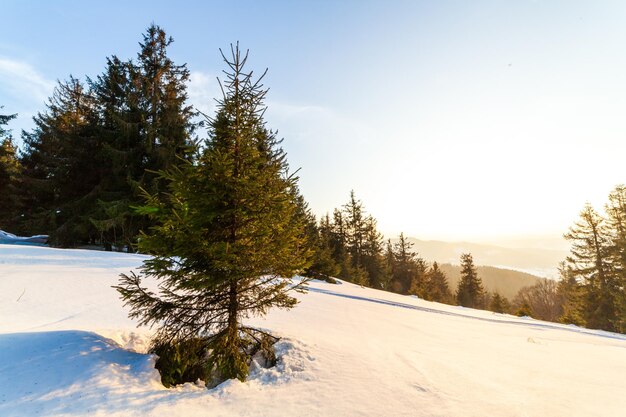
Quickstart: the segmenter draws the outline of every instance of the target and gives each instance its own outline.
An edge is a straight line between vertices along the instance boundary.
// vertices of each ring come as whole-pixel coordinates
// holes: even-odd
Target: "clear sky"
[[[42,109],[58,78],[95,76],[103,70],[106,56],[134,57],[143,31],[153,21],[176,39],[169,53],[178,64],[186,62],[192,72],[191,101],[208,112],[218,92],[215,79],[223,67],[217,49],[237,40],[251,51],[251,67],[259,71],[269,67],[266,85],[270,87],[268,121],[284,138],[292,168],[300,167],[301,189],[318,216],[346,202],[351,188],[378,220],[381,231],[390,236],[401,232],[424,239],[493,241],[531,236],[559,237],[572,224],[586,200],[601,208],[612,186],[626,181],[626,2],[620,1],[262,1],[165,1],[48,1],[2,0],[0,22],[0,102],[4,113],[20,113],[10,127],[15,131],[33,126],[30,117]]]

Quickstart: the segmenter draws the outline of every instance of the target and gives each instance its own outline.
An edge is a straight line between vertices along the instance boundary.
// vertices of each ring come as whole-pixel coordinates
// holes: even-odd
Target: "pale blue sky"
[[[318,215],[344,203],[353,188],[387,235],[403,232],[419,238],[440,239],[490,240],[531,235],[559,236],[568,228],[587,199],[600,207],[613,185],[626,181],[624,158],[626,154],[626,3],[621,1],[322,1],[312,2],[276,1],[200,2],[120,1],[92,2],[3,0],[0,9],[0,102],[6,112],[19,112],[19,118],[10,125],[15,132],[31,126],[30,117],[42,107],[57,78],[96,76],[104,67],[105,57],[114,54],[126,59],[135,55],[142,32],[152,21],[162,26],[176,40],[169,53],[179,63],[187,62],[194,77],[190,90],[193,103],[208,111],[216,91],[215,77],[222,68],[217,49],[237,40],[251,51],[251,66],[260,71],[269,66],[269,126],[280,131],[292,168],[301,167],[301,189]]]

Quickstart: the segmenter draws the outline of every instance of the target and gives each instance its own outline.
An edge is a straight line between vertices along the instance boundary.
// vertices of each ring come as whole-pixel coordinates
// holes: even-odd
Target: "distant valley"
[[[458,265],[461,253],[471,253],[475,264],[479,266],[489,266],[520,271],[540,277],[554,279],[558,278],[558,264],[565,259],[568,254],[567,250],[534,248],[512,248],[493,245],[465,242],[449,242],[428,240],[421,240],[413,238],[407,238],[413,245],[413,250],[426,260],[430,262],[436,261],[441,264],[446,264]]]
[[[515,297],[521,288],[534,285],[542,278],[558,279],[558,265],[568,254],[566,250],[535,248],[514,248],[485,244],[466,242],[448,242],[407,238],[413,245],[412,249],[421,257],[430,263],[436,261],[447,276],[450,287],[455,292],[460,278],[459,260],[462,253],[471,253],[481,279],[486,290],[490,292],[497,292],[511,300]]]

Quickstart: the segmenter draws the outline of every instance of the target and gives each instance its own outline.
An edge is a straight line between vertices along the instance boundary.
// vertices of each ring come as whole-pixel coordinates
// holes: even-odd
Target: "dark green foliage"
[[[185,65],[177,65],[167,56],[167,49],[173,41],[160,27],[152,24],[144,35],[136,61],[123,62],[115,56],[108,59],[106,71],[90,84],[97,99],[99,111],[101,115],[100,134],[107,139],[103,147],[103,153],[108,158],[110,172],[101,185],[102,190],[98,211],[90,216],[91,223],[97,228],[103,241],[110,246],[135,248],[138,233],[148,228],[151,223],[147,217],[138,215],[132,207],[143,204],[140,189],[152,194],[165,191],[164,181],[157,175],[158,171],[170,168],[192,158],[194,151],[194,144],[191,138],[196,126],[191,120],[195,114],[191,106],[186,104],[189,72]]]
[[[561,267],[561,280],[559,284],[559,292],[563,300],[563,312],[559,321],[611,331],[626,332],[626,187],[619,185],[609,194],[609,201],[605,207],[606,217],[595,211],[590,205],[586,205],[580,214],[580,218],[564,237],[572,242],[570,255]]]
[[[622,185],[618,185],[609,195],[609,201],[606,207],[607,219],[607,223],[609,230],[610,246],[609,255],[613,268],[618,293],[616,298],[617,310],[617,317],[614,323],[615,329],[620,332],[626,333],[626,186]]]
[[[22,205],[18,230],[23,233],[50,233],[52,243],[61,246],[75,246],[85,244],[98,244],[110,248],[134,250],[139,231],[149,227],[151,219],[136,214],[132,206],[141,204],[140,189],[153,193],[165,190],[156,171],[177,165],[182,160],[190,160],[194,149],[191,138],[195,125],[190,121],[195,114],[187,104],[186,84],[190,74],[184,65],[175,65],[167,55],[167,48],[172,41],[159,26],[151,25],[144,36],[136,61],[123,61],[114,56],[108,59],[105,72],[85,85],[73,77],[57,86],[44,111],[35,117],[35,130],[24,135],[25,147],[21,161],[24,168],[22,189],[18,199]]]
[[[316,225],[314,216],[307,211],[306,219],[307,228],[307,235],[313,247],[313,254],[311,266],[305,271],[305,276],[313,278],[325,280],[331,282],[335,282],[332,278],[338,276],[340,272],[340,268],[333,257],[332,247],[333,243],[332,228],[328,214],[321,219],[319,226]]]
[[[500,293],[495,292],[491,297],[489,305],[489,310],[498,313],[507,313],[510,309],[510,304],[508,300],[504,297],[499,294]]]
[[[22,167],[17,155],[17,151],[9,131],[2,127],[8,124],[10,120],[14,119],[17,115],[0,115],[0,218],[0,229],[11,231],[16,231],[14,227],[15,221],[19,205],[18,192],[20,185]]]
[[[585,322],[588,327],[612,331],[619,330],[621,318],[621,299],[624,291],[618,274],[611,259],[613,252],[610,236],[610,232],[606,224],[606,220],[595,211],[591,206],[587,205],[580,214],[580,219],[564,237],[572,242],[571,255],[567,260],[570,273],[584,283],[585,301]]]
[[[533,317],[533,313],[532,308],[529,303],[528,301],[524,300],[520,306],[516,309],[515,314],[519,317]]]
[[[298,203],[297,178],[289,173],[285,155],[274,133],[267,129],[263,120],[265,91],[259,81],[252,80],[252,73],[243,72],[248,55],[241,56],[238,47],[232,49],[232,58],[224,59],[229,69],[218,111],[209,124],[209,138],[197,163],[188,162],[162,173],[161,180],[168,185],[168,192],[149,194],[148,203],[139,211],[150,215],[156,224],[140,240],[140,249],[155,256],[145,261],[140,274],[123,275],[118,290],[131,310],[130,315],[139,319],[140,324],[158,327],[156,342],[171,344],[200,337],[209,340],[211,349],[206,364],[217,379],[246,378],[251,357],[257,348],[268,349],[267,334],[242,324],[245,318],[266,314],[271,307],[292,308],[298,301],[288,293],[293,289],[302,289],[302,284],[293,285],[290,278],[307,267],[310,254],[302,208]],[[160,280],[160,291],[156,294],[142,287],[141,280],[144,276]]]
[[[336,226],[337,240],[335,251],[338,254],[342,277],[357,284],[369,286],[375,288],[382,288],[388,280],[388,273],[382,256],[382,235],[377,231],[375,219],[366,213],[362,202],[356,198],[355,191],[351,191],[349,200],[340,211],[336,209],[334,217]]]
[[[461,254],[461,279],[459,283],[456,295],[457,304],[465,307],[476,308],[484,308],[484,292],[481,281],[477,274],[471,254]]]
[[[323,276],[330,276],[334,275],[342,279],[361,285],[376,288],[385,288],[389,279],[389,272],[382,253],[382,235],[377,231],[376,220],[371,216],[366,214],[362,202],[358,200],[352,190],[348,203],[341,209],[334,209],[332,222],[328,214],[321,219],[318,230],[318,241],[315,252],[314,262],[310,273],[317,273]]]
[[[560,280],[558,284],[558,294],[562,301],[562,311],[561,315],[557,320],[562,323],[581,326],[585,326],[585,288],[577,280],[575,275],[572,270],[564,261],[560,267]]]
[[[424,261],[420,258],[418,258],[416,253],[411,250],[413,243],[408,241],[405,237],[403,233],[401,233],[397,242],[392,247],[393,260],[392,265],[392,271],[391,290],[403,294],[411,294],[419,295],[421,290],[426,267]]]
[[[4,126],[8,125],[9,122],[17,117],[17,114],[5,115],[0,114],[0,139],[4,139],[5,138],[10,137],[10,131],[3,127]],[[0,109],[4,108],[4,106],[0,106]]]
[[[425,286],[422,292],[423,298],[429,301],[433,301],[443,303],[452,304],[454,298],[448,284],[446,276],[440,268],[436,261],[434,262],[429,270],[427,271],[425,279]]]
[[[203,381],[211,380],[211,373],[207,361],[207,354],[209,347],[209,341],[205,338],[194,338],[172,343],[158,342],[152,347],[150,353],[155,353],[158,357],[154,367],[159,371],[163,385],[168,388],[172,386],[189,382],[195,382],[199,379]]]
[[[364,238],[362,248],[361,263],[367,274],[367,282],[368,286],[378,289],[388,288],[391,275],[390,271],[387,267],[383,252],[383,243],[382,236],[377,230],[376,220],[372,217],[368,216],[365,221],[364,226]]]
[[[97,131],[98,117],[93,98],[90,93],[79,80],[72,77],[67,81],[59,83],[48,103],[46,111],[38,114],[34,119],[36,128],[31,132],[24,135],[25,150],[22,160],[24,168],[23,206],[21,230],[31,233],[48,233],[53,243],[62,246],[70,246],[80,243],[89,243],[95,239],[97,234],[88,219],[89,214],[95,210],[102,176],[101,168],[104,161],[98,157],[102,143]]]

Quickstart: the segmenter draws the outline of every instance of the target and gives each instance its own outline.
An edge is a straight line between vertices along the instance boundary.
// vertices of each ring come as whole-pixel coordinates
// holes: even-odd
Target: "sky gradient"
[[[210,112],[218,92],[215,78],[223,68],[218,50],[237,40],[251,51],[250,67],[260,72],[268,67],[268,124],[282,135],[292,168],[300,168],[301,190],[318,216],[345,203],[352,188],[379,222],[379,229],[390,237],[402,231],[416,238],[499,242],[529,237],[559,238],[573,222],[586,200],[601,208],[613,186],[626,181],[624,158],[626,151],[626,2],[617,1],[446,1],[188,2],[45,2],[3,0],[0,30],[0,102],[4,113],[20,113],[10,126],[18,137],[19,130],[32,128],[31,116],[42,109],[58,78],[95,76],[103,70],[106,57],[114,54],[124,59],[135,56],[143,30],[152,22],[161,25],[175,40],[169,51],[176,63],[187,63],[192,75],[189,98],[198,108]]]

